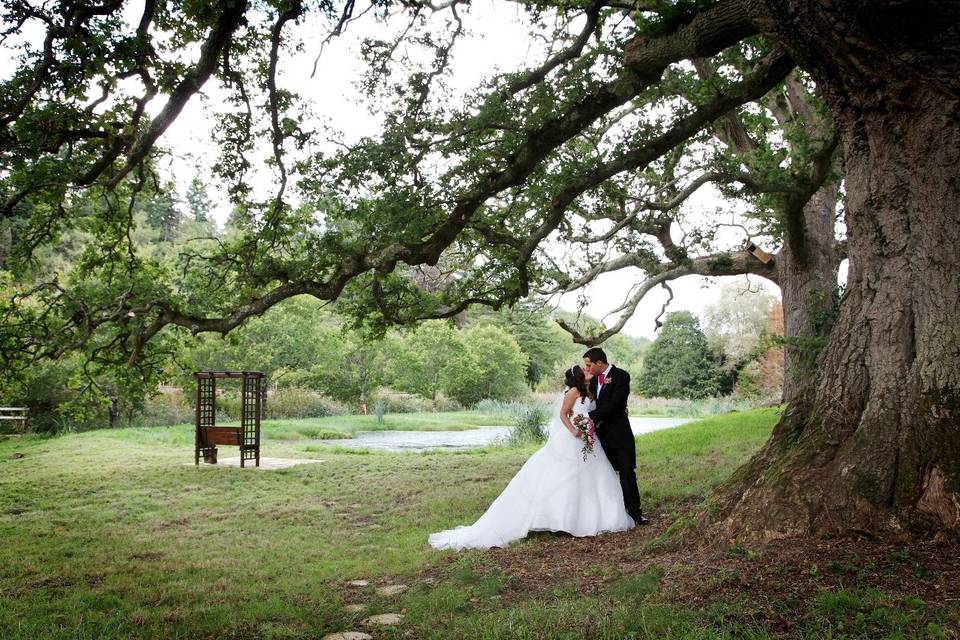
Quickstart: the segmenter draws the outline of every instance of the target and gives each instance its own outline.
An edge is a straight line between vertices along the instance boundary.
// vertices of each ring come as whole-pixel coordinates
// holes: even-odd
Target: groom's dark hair
[[[601,362],[608,363],[607,357],[605,353],[600,347],[594,347],[589,349],[584,353],[582,357],[587,358],[592,362]]]

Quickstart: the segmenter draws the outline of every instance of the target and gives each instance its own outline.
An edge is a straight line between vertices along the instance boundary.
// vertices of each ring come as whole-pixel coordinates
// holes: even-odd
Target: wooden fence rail
[[[27,429],[29,418],[29,409],[21,407],[0,407],[0,436],[16,435],[25,433]]]

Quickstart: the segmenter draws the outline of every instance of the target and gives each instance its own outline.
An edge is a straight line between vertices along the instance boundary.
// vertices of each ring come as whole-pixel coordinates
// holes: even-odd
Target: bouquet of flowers
[[[587,415],[578,414],[572,417],[572,422],[578,431],[578,436],[584,443],[582,450],[583,460],[587,461],[587,456],[594,453],[594,445],[596,441],[596,430],[594,422]]]

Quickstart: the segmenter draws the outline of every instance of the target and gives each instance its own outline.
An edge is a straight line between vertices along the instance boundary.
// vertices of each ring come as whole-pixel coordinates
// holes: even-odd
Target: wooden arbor
[[[255,460],[256,466],[260,466],[260,446],[262,402],[264,387],[264,374],[260,372],[245,371],[239,372],[217,371],[194,372],[197,385],[196,395],[195,464],[199,465],[201,453],[206,463],[217,464],[217,445],[239,446],[240,452],[240,466],[244,468],[246,460]],[[241,379],[241,408],[239,425],[216,425],[216,388],[218,379]]]

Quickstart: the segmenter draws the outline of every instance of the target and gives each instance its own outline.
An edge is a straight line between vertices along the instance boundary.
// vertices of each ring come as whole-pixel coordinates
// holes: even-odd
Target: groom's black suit
[[[628,514],[637,521],[642,514],[635,470],[636,464],[635,439],[631,429],[627,412],[627,401],[630,389],[630,375],[624,370],[612,366],[598,395],[598,375],[592,378],[590,384],[591,393],[596,399],[596,408],[588,414],[596,426],[596,433],[606,455],[614,468],[618,471],[624,498],[624,503]]]

